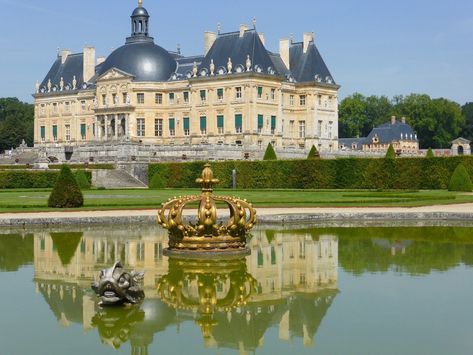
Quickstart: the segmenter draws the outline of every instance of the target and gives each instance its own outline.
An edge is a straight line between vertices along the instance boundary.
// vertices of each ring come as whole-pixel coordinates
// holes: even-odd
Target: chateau
[[[131,16],[131,33],[124,45],[115,50],[106,58],[96,58],[94,47],[85,47],[83,53],[73,54],[67,50],[62,50],[42,82],[36,85],[35,102],[35,145],[49,155],[54,154],[61,160],[80,160],[104,155],[117,156],[117,146],[123,147],[123,158],[132,151],[136,156],[159,160],[161,152],[171,158],[181,157],[184,151],[215,149],[220,154],[217,159],[225,159],[225,151],[238,149],[239,158],[261,158],[268,143],[272,143],[277,151],[292,151],[304,156],[313,144],[321,151],[338,151],[338,87],[316,47],[314,33],[305,33],[300,44],[286,38],[280,41],[279,54],[265,49],[265,36],[257,32],[255,21],[252,28],[241,24],[239,31],[230,33],[204,32],[204,55],[187,57],[178,52],[170,52],[155,44],[150,34],[150,17],[141,0]]]

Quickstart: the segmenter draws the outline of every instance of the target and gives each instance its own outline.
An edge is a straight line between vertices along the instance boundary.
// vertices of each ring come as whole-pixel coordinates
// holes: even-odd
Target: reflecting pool
[[[369,227],[347,228],[298,226],[294,227],[257,227],[249,243],[252,255],[239,259],[199,261],[163,257],[168,235],[157,227],[96,226],[91,227],[0,230],[0,354],[273,354],[473,354],[473,227]],[[120,259],[126,268],[144,271],[145,300],[141,305],[119,308],[101,308],[90,286],[101,270],[110,266]]]

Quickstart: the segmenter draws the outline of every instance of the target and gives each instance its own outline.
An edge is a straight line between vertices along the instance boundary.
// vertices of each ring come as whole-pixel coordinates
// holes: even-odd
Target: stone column
[[[94,121],[94,131],[93,133],[94,137],[94,141],[96,141],[98,137],[98,120],[97,116],[95,116]]]
[[[129,127],[130,115],[128,114],[126,114],[125,121],[125,135],[128,139],[129,137]]]
[[[105,140],[108,140],[108,115],[104,115],[104,122],[105,136]]]
[[[118,138],[118,129],[119,125],[118,123],[119,115],[116,114],[114,115],[115,119],[115,140],[119,139]]]

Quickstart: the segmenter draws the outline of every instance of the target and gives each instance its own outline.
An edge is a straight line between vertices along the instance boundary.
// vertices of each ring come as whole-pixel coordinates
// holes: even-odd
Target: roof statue
[[[195,181],[202,186],[202,192],[200,196],[184,196],[168,200],[158,212],[158,224],[169,231],[169,249],[165,250],[168,255],[190,255],[201,256],[210,255],[212,251],[214,255],[231,254],[248,254],[249,250],[245,247],[247,235],[256,222],[256,211],[249,202],[234,197],[214,196],[212,187],[220,181],[214,178],[210,165],[206,164],[203,170],[202,176]],[[199,203],[197,214],[197,224],[185,223],[183,212],[186,207],[195,202]],[[217,203],[227,205],[230,217],[225,223],[218,221],[218,214]]]

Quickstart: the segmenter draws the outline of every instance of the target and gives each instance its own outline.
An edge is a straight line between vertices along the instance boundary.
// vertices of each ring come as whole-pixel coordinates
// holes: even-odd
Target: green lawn
[[[439,204],[449,204],[473,202],[473,194],[456,193],[445,191],[388,191],[381,192],[375,191],[355,190],[228,190],[216,189],[216,195],[233,195],[247,199],[257,207],[303,207],[384,206],[421,206]],[[156,208],[169,198],[176,196],[191,194],[199,194],[199,189],[173,190],[148,190],[96,190],[84,191],[85,203],[84,209],[92,210],[107,209],[131,209]],[[0,212],[39,211],[53,210],[46,207],[49,190],[0,190]]]

